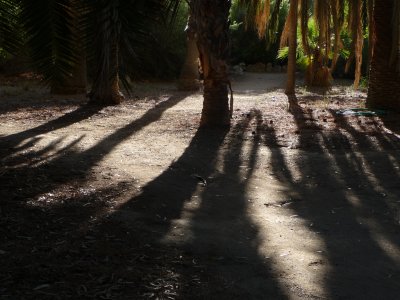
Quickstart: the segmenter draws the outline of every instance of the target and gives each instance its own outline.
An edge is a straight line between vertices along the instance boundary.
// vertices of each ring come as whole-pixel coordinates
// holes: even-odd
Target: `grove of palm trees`
[[[0,0],[0,287],[1,299],[400,299],[400,3],[393,0],[188,0],[96,0]]]

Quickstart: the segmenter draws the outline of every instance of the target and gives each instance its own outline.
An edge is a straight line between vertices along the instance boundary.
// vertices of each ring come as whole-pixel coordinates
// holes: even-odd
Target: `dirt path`
[[[279,74],[246,74],[234,79],[235,109],[231,129],[227,131],[198,130],[202,99],[201,93],[189,94],[177,92],[171,84],[140,84],[135,87],[135,95],[122,106],[103,108],[81,106],[86,99],[72,98],[49,98],[45,91],[38,88],[2,87],[0,146],[0,266],[0,299],[352,299],[398,299],[400,294],[400,145],[399,114],[378,116],[344,116],[336,113],[339,109],[363,107],[366,94],[352,91],[342,83],[325,96],[299,89],[298,98],[301,108],[294,115],[287,111],[287,101],[281,89],[284,76]]]

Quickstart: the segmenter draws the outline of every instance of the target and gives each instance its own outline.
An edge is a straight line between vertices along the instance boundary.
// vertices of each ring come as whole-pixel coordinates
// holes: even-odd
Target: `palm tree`
[[[79,10],[76,6],[76,2],[72,2],[72,7],[71,7],[73,15],[74,16],[72,21],[71,36],[72,40],[68,42],[70,42],[74,52],[74,58],[71,62],[72,72],[62,76],[62,81],[55,81],[51,82],[51,93],[54,94],[64,95],[67,94],[87,94],[87,66],[86,53],[84,39],[84,30],[80,29],[80,24],[82,21],[82,16]]]
[[[53,93],[63,93],[72,94],[85,92],[86,88],[86,72],[83,52],[83,47],[80,34],[78,16],[74,1],[62,0],[53,1],[49,0],[32,1],[28,0],[23,0],[19,1],[13,1],[13,6],[20,6],[21,10],[19,15],[26,37],[26,41],[33,66],[43,75],[45,80],[50,86]]]
[[[288,77],[286,90],[288,94],[293,94],[295,84],[294,79],[295,69],[294,62],[296,43],[295,37],[296,33],[297,23],[300,23],[301,39],[305,54],[309,57],[311,64],[309,68],[322,77],[317,80],[308,80],[313,85],[322,83],[326,85],[336,65],[342,43],[340,39],[340,34],[345,22],[346,13],[348,17],[347,23],[352,39],[350,58],[347,65],[348,70],[353,61],[355,61],[355,77],[354,86],[358,87],[359,82],[361,75],[363,36],[363,22],[362,13],[366,4],[366,0],[312,0],[290,0],[290,11],[287,17],[285,27],[282,34],[281,41],[281,47],[290,44],[289,51],[291,53],[288,64]],[[248,20],[254,20],[254,24],[260,36],[264,36],[267,31],[268,22],[264,19],[269,17],[269,13],[270,9],[264,7],[272,5],[272,0],[239,0],[249,11]],[[310,47],[308,40],[308,23],[312,15],[316,24],[318,36],[316,47]],[[282,1],[275,0],[274,7],[278,8]],[[332,57],[330,67],[328,64],[330,60],[329,57]]]
[[[88,42],[94,41],[93,45],[90,45],[94,67],[93,82],[89,97],[91,103],[103,105],[112,105],[119,104],[124,98],[120,86],[121,82],[129,93],[130,87],[126,73],[121,73],[122,67],[128,61],[132,62],[132,58],[138,60],[138,53],[140,48],[148,47],[149,43],[149,39],[147,28],[154,22],[160,22],[163,15],[169,15],[172,5],[177,9],[178,0],[101,0],[97,1],[85,0],[81,0],[84,4],[84,18],[86,22],[88,31],[87,38]]]
[[[119,54],[120,38],[122,26],[120,1],[102,1],[97,1],[95,6],[92,5],[88,6],[89,14],[85,16],[91,21],[89,24],[94,27],[90,29],[90,35],[94,37],[94,43],[95,47],[94,56],[95,68],[92,88],[89,94],[89,102],[102,105],[112,105],[121,103],[124,98],[124,96],[120,90],[119,79],[119,62],[120,64]]]
[[[19,18],[23,26],[27,44],[34,67],[43,75],[52,92],[61,93],[69,93],[82,92],[86,90],[86,52],[91,65],[93,84],[89,94],[90,102],[104,105],[120,103],[123,98],[119,85],[121,81],[127,87],[129,86],[125,76],[120,74],[120,66],[127,57],[130,61],[137,56],[136,50],[150,44],[145,40],[148,36],[147,26],[153,22],[159,22],[171,9],[172,5],[176,6],[179,0],[101,0],[97,1],[85,0],[1,0],[0,5],[0,11],[11,12],[10,7],[21,7]],[[0,31],[4,31],[3,21]]]
[[[350,0],[349,3],[349,14],[348,27],[352,37],[351,52],[350,57],[347,62],[346,66],[346,70],[350,69],[349,68],[350,64],[354,59],[355,63],[355,74],[354,87],[358,88],[361,77],[362,57],[363,43],[364,39],[363,34],[363,20],[362,15],[364,6],[367,1],[361,0]]]
[[[10,53],[17,51],[21,44],[21,29],[18,23],[18,17],[19,9],[12,0],[0,0],[0,48]]]
[[[187,38],[186,42],[187,48],[185,61],[183,66],[181,72],[178,82],[178,88],[181,90],[199,90],[199,72],[198,67],[199,53],[196,42],[196,26],[193,14],[189,8],[189,14],[186,28],[185,30]]]
[[[193,14],[196,26],[197,34],[197,44],[199,52],[199,56],[204,77],[204,100],[200,126],[207,127],[221,127],[230,125],[230,111],[228,101],[228,88],[230,85],[228,77],[228,69],[227,60],[229,56],[229,12],[231,4],[231,0],[192,0],[190,4]]]
[[[291,0],[290,5],[289,14],[286,23],[284,31],[288,33],[286,33],[289,46],[288,60],[287,73],[287,79],[285,93],[290,96],[295,94],[295,85],[296,63],[297,36],[297,30],[298,8],[298,0]]]
[[[384,1],[375,1],[373,13],[373,24],[374,42],[373,51],[370,68],[369,84],[367,102],[367,106],[371,108],[380,108],[400,110],[400,43],[399,45],[400,38],[399,34],[400,30],[400,3],[396,0],[388,0]],[[389,17],[393,15],[393,19]]]

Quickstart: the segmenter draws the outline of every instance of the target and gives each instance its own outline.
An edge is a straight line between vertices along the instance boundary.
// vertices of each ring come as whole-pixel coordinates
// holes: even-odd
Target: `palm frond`
[[[39,0],[35,1],[25,0],[21,0],[21,20],[27,36],[27,44],[30,50],[30,54],[34,67],[43,74],[46,82],[61,82],[67,76],[72,73],[74,64],[76,60],[74,45],[74,39],[75,25],[74,20],[76,16],[74,9],[71,5],[71,1],[65,0]]]
[[[284,47],[289,45],[289,39],[293,22],[297,23],[298,21],[298,13],[297,13],[299,6],[298,6],[300,1],[295,1],[296,5],[294,6],[291,2],[290,5],[289,12],[284,25],[283,30],[281,34],[280,44],[280,48]],[[296,13],[293,13],[292,10],[296,10]]]
[[[16,1],[8,0],[2,0],[0,3],[0,47],[4,49],[10,53],[13,53],[17,51],[21,48],[22,42],[21,29],[19,25],[18,18],[20,10],[18,3]]]
[[[287,3],[281,0],[275,0],[275,2],[272,6],[272,1],[271,4],[272,8],[270,13],[270,17],[269,24],[267,24],[267,30],[268,34],[267,37],[270,44],[274,43],[278,38],[277,34],[280,21],[279,18],[281,12],[283,8],[289,9],[287,7]]]
[[[246,12],[245,21],[246,28],[250,27],[256,29],[257,33],[260,38],[264,37],[267,31],[268,25],[268,21],[270,17],[271,9],[271,0],[239,0],[238,3]],[[276,9],[280,7],[280,1],[275,1],[278,2],[274,9],[275,13],[279,11]]]
[[[118,76],[129,94],[130,88],[128,76],[134,72],[130,65],[138,66],[141,62],[142,49],[149,49],[152,37],[149,33],[149,29],[151,25],[157,22],[163,22],[166,24],[174,19],[178,5],[181,0],[101,0],[97,1],[87,0],[81,0],[82,4],[80,10],[83,16],[83,26],[86,31],[86,41],[89,58],[93,63],[95,67],[93,71],[93,79],[94,85],[98,84],[102,85],[105,83],[114,81]]]

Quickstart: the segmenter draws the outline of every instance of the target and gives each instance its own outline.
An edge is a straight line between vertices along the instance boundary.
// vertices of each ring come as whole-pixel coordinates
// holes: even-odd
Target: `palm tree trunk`
[[[375,4],[373,16],[375,40],[371,62],[368,94],[367,101],[367,106],[370,108],[375,108],[392,109],[400,111],[400,76],[395,67],[395,64],[391,64],[389,58],[391,57],[392,49],[392,25],[391,18],[394,7],[394,0],[387,0],[383,1],[375,1]]]
[[[116,20],[118,14],[117,7],[110,1],[106,7],[97,12],[97,28],[95,62],[95,72],[91,91],[89,94],[89,102],[98,105],[114,105],[119,104],[123,101],[124,97],[120,90],[119,81],[119,42],[118,33],[120,25]]]
[[[93,81],[91,92],[89,94],[89,102],[93,104],[100,105],[115,105],[119,104],[123,101],[124,97],[120,89],[119,85],[118,64],[118,47],[115,41],[115,44],[111,47],[110,56],[100,60],[104,63],[99,63],[96,69],[95,77]]]
[[[297,38],[297,26],[298,4],[298,0],[291,0],[290,3],[289,15],[288,18],[290,19],[289,40],[288,66],[287,69],[287,78],[285,94],[289,95],[295,95],[295,87],[296,65],[296,60]]]
[[[230,125],[230,113],[228,101],[228,86],[229,84],[227,60],[230,52],[229,37],[229,11],[231,4],[231,0],[193,0],[191,3],[197,30],[197,44],[199,52],[199,56],[204,76],[204,100],[200,126],[205,127],[224,127]]]
[[[192,13],[190,10],[186,29],[187,41],[187,49],[185,61],[181,71],[180,77],[178,81],[178,89],[183,90],[199,90],[199,74],[198,65],[199,53],[196,42],[196,28]]]

